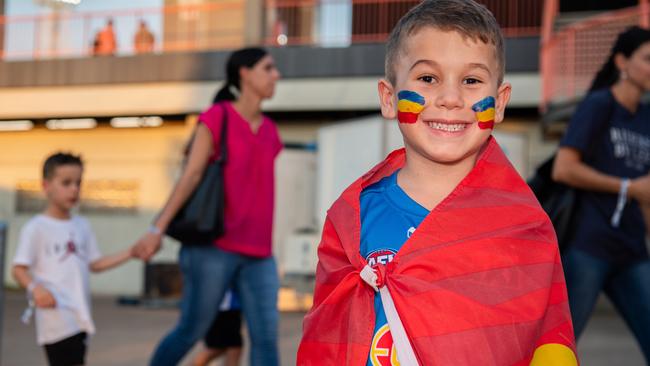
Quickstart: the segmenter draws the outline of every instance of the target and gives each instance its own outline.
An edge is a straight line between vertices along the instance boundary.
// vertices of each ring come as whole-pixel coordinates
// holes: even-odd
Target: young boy
[[[219,357],[225,354],[223,366],[237,366],[240,364],[243,342],[241,331],[242,324],[241,317],[241,307],[238,295],[235,291],[231,289],[226,294],[220,306],[218,314],[204,338],[205,348],[195,356],[192,362],[192,366],[206,366]]]
[[[486,8],[470,0],[424,0],[400,20],[389,37],[386,54],[386,78],[378,84],[382,115],[389,120],[397,117],[406,148],[394,152],[349,187],[328,211],[321,241],[313,307],[306,317],[298,357],[298,365],[577,365],[574,340],[563,275],[553,227],[531,192],[510,164],[490,133],[495,123],[500,123],[512,88],[503,81],[505,61],[503,39],[496,20]]]
[[[81,217],[71,214],[71,210],[78,202],[82,178],[83,164],[80,158],[69,154],[58,153],[48,157],[43,167],[43,189],[47,199],[46,210],[28,221],[22,229],[13,264],[13,276],[22,287],[27,289],[30,306],[22,318],[27,323],[35,306],[36,314],[37,343],[44,346],[49,365],[84,365],[87,335],[95,332],[90,309],[89,278],[88,270],[99,272],[118,266],[131,258],[131,250],[127,249],[112,255],[102,257],[98,249],[95,237],[88,222]]]

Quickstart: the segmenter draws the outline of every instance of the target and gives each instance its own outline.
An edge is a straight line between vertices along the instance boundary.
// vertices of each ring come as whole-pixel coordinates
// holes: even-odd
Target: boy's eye
[[[465,84],[469,85],[482,83],[482,81],[478,79],[474,78],[467,78],[463,80],[463,84]]]
[[[417,79],[423,81],[426,83],[432,83],[436,81],[435,77],[426,75],[428,76],[422,76]]]

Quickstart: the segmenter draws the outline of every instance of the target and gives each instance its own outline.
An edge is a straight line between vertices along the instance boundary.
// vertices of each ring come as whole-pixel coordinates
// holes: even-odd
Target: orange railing
[[[93,55],[98,34],[106,25],[109,19],[113,21],[113,32],[117,41],[115,49],[102,54],[125,55],[137,53],[135,38],[140,21],[144,20],[154,39],[150,52],[196,51],[238,47],[243,44],[246,34],[245,3],[234,0],[227,0],[222,2],[193,5],[172,5],[154,8],[92,12],[65,12],[34,16],[26,16],[0,17],[0,27],[4,28],[5,42],[0,55],[5,59],[32,59],[74,57],[85,57]]]
[[[297,45],[325,43],[342,44],[365,42],[383,42],[399,18],[420,1],[417,0],[266,0],[268,33],[265,40],[266,44]],[[503,29],[505,35],[510,37],[539,35],[541,27],[544,0],[478,0],[492,11]]]
[[[601,14],[567,26],[556,31],[552,30],[552,21],[545,22],[542,34],[542,49],[540,55],[541,72],[542,76],[542,99],[540,105],[543,111],[547,110],[550,104],[560,104],[574,102],[587,91],[595,75],[605,61],[618,34],[626,28],[633,25],[647,26],[650,18],[650,12],[644,0],[639,6]],[[551,0],[547,12],[557,11],[556,0]],[[545,20],[554,16],[545,14]]]
[[[5,60],[74,57],[87,57],[97,53],[98,34],[111,18],[114,24],[114,33],[117,40],[116,48],[99,52],[100,54],[127,55],[138,53],[133,41],[140,21],[144,19],[155,40],[144,52],[166,52],[216,50],[239,47],[247,44],[284,45],[344,45],[369,42],[383,42],[398,19],[420,0],[264,0],[264,11],[247,6],[246,0],[224,0],[193,5],[172,5],[148,9],[95,12],[75,12],[71,11],[34,16],[0,17],[0,26],[5,32],[5,42],[0,54]],[[492,10],[508,37],[539,35],[544,0],[478,0]]]

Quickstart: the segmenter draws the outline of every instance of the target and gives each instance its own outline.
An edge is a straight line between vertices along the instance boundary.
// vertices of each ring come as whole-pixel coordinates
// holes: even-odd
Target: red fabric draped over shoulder
[[[575,345],[563,273],[554,231],[551,223],[528,187],[511,165],[495,141],[490,138],[475,167],[453,192],[428,215],[385,270],[385,283],[390,292],[420,365],[576,365]],[[359,196],[364,187],[374,183],[405,165],[404,149],[396,151],[346,189],[328,212],[318,253],[319,258],[313,307],[304,319],[303,336],[298,353],[297,365],[366,365],[374,325],[373,290],[358,276],[366,263],[359,253],[360,231]]]

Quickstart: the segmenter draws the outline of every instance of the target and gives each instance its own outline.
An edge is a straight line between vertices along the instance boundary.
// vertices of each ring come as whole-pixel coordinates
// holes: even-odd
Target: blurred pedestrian
[[[574,233],[563,256],[563,261],[575,333],[577,337],[583,332],[600,292],[604,291],[625,320],[637,339],[648,363],[650,363],[650,262],[646,245],[646,228],[641,207],[650,204],[650,105],[641,101],[642,94],[650,90],[650,31],[633,26],[619,35],[606,62],[597,75],[587,95],[578,107],[560,144],[553,170],[553,179],[578,189]]]
[[[149,53],[153,51],[155,41],[155,37],[148,28],[146,22],[142,19],[139,23],[139,27],[134,37],[134,48],[136,54]]]
[[[225,356],[224,366],[237,366],[240,364],[243,342],[241,332],[241,309],[238,296],[236,291],[228,291],[220,307],[219,311],[208,332],[204,337],[204,342],[205,348],[200,351],[195,357],[192,364],[194,366],[207,366],[212,361],[222,356]]]
[[[129,248],[108,256],[102,256],[99,251],[95,236],[87,220],[72,213],[79,199],[84,164],[78,156],[64,153],[56,153],[47,158],[43,167],[43,189],[47,199],[47,206],[43,212],[29,220],[22,228],[13,264],[12,274],[20,286],[26,289],[29,305],[21,319],[27,324],[35,311],[37,343],[44,348],[50,366],[84,365],[88,339],[95,331],[90,304],[89,271],[100,272],[119,266],[132,258],[133,250]]]
[[[273,96],[279,75],[273,59],[264,49],[246,47],[231,54],[226,66],[226,82],[215,98],[215,104],[200,115],[191,149],[183,172],[166,204],[150,229],[138,242],[136,252],[140,258],[147,260],[160,249],[162,237],[172,219],[197,186],[208,163],[219,150],[222,123],[226,124],[227,161],[224,168],[225,204],[225,234],[214,241],[213,245],[181,245],[179,261],[183,277],[183,295],[180,319],[177,325],[159,344],[150,362],[154,366],[176,365],[202,336],[207,334],[226,291],[233,285],[239,295],[251,342],[250,361],[252,365],[274,366],[279,364],[277,345],[277,332],[278,322],[277,297],[279,282],[275,261],[271,253],[274,189],[274,162],[282,147],[276,127],[271,119],[262,114],[261,102]]]
[[[114,55],[117,49],[117,44],[113,24],[113,20],[109,19],[106,25],[97,35],[97,39],[96,43],[97,45],[95,54],[99,55]]]

